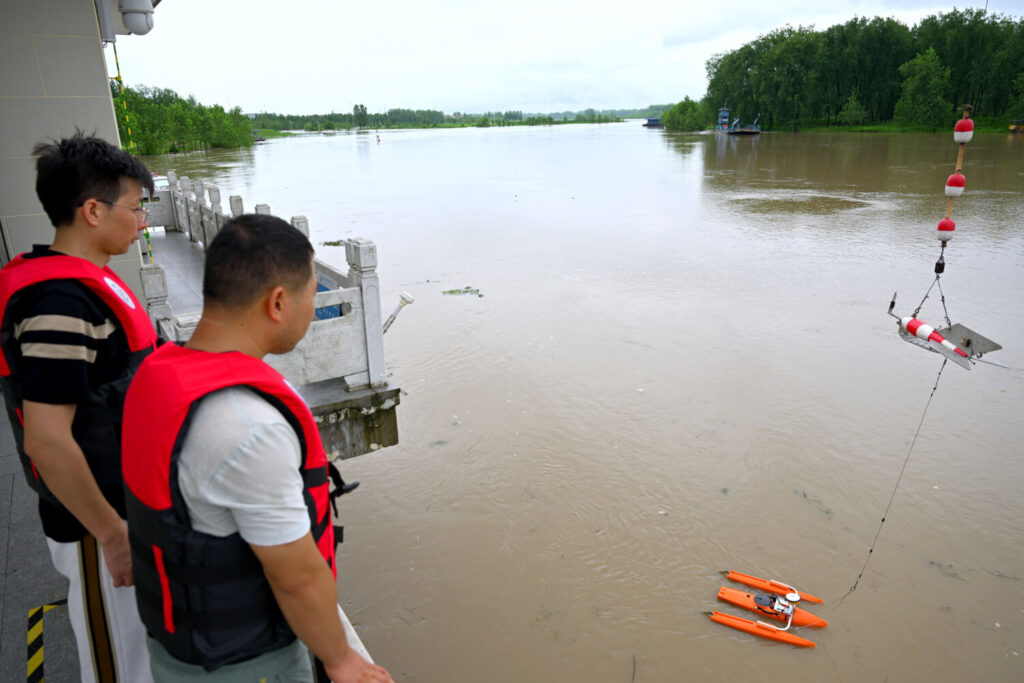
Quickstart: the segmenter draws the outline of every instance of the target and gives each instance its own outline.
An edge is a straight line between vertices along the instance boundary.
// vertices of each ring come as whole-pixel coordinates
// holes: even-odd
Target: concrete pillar
[[[211,207],[204,212],[204,234],[206,238],[203,243],[208,247],[218,232],[222,223],[222,216],[221,197],[220,190],[214,186],[210,186],[207,191],[209,195]]]
[[[171,190],[177,188],[178,182],[178,178],[176,172],[173,170],[169,170],[167,173],[168,185]]]
[[[378,276],[376,272],[377,262],[376,248],[372,241],[361,238],[353,238],[346,241],[346,258],[349,265],[349,284],[360,288],[363,313],[369,384],[373,387],[380,387],[387,384],[383,345],[382,319],[380,305],[380,288]]]
[[[201,181],[195,181],[193,185],[195,196],[196,203],[201,207],[206,205],[206,197],[204,191],[204,183]]]
[[[256,214],[271,215],[271,212],[269,204],[261,203],[263,204],[256,204],[255,211]]]
[[[229,204],[231,213],[234,218],[244,213],[243,199],[238,195],[233,195],[229,197]]]
[[[187,232],[188,226],[188,219],[182,184],[179,182],[176,187],[171,190],[171,199],[174,216],[174,230],[181,232]]]
[[[310,235],[309,230],[309,220],[304,216],[293,216],[291,219],[291,225],[296,228],[305,235],[308,239]]]
[[[221,202],[221,194],[219,189],[212,185],[208,190],[211,208],[218,213],[222,213]]]
[[[159,326],[161,320],[168,320],[173,319],[173,313],[167,300],[168,296],[168,290],[165,272],[160,264],[143,264],[140,269],[143,296],[142,300],[145,304],[146,308],[155,327]]]

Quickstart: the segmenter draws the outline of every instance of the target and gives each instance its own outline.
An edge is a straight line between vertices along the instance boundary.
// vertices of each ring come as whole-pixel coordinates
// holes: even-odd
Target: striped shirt
[[[24,400],[50,404],[78,404],[84,400],[91,387],[97,387],[118,377],[123,371],[130,355],[127,339],[112,310],[84,285],[74,280],[56,280],[43,282],[24,289],[12,298],[4,321],[3,340],[13,374],[17,377],[22,388]],[[36,245],[25,258],[60,255],[45,246]]]

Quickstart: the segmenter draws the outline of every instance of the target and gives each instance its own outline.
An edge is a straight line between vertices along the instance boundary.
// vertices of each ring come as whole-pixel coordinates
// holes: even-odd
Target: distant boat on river
[[[646,122],[642,124],[644,127],[653,128],[662,128],[664,127],[659,118],[648,118]]]
[[[748,126],[744,126],[740,125],[740,118],[738,117],[730,123],[730,110],[725,104],[719,109],[717,121],[715,127],[715,132],[731,135],[756,135],[761,132],[761,128],[759,124],[759,116],[755,118],[754,123]]]

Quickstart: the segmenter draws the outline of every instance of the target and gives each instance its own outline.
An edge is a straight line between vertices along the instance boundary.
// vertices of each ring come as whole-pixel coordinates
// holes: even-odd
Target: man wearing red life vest
[[[135,603],[120,458],[120,434],[124,393],[138,364],[155,346],[156,334],[143,306],[107,264],[111,256],[129,250],[146,224],[147,212],[140,207],[144,189],[153,191],[152,175],[136,158],[100,139],[79,134],[55,143],[37,145],[37,196],[56,230],[52,245],[35,245],[32,251],[13,259],[0,273],[0,380],[15,441],[29,485],[37,492],[39,516],[55,568],[69,580],[68,611],[77,646],[82,681],[150,681],[149,663]]]
[[[281,219],[265,215],[242,215],[226,223],[208,247],[204,271],[202,317],[186,346],[165,344],[143,362],[126,396],[123,441],[123,468],[139,611],[147,630],[153,676],[158,683],[199,678],[212,681],[314,681],[307,645],[334,682],[392,681],[386,670],[365,660],[348,645],[336,600],[334,531],[330,518],[329,465],[310,409],[284,378],[261,360],[268,353],[287,353],[302,339],[313,317],[316,286],[312,247],[304,235]]]

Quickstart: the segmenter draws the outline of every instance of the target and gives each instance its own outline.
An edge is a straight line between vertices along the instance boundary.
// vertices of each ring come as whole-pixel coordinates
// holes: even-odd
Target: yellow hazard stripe
[[[26,666],[27,682],[36,683],[44,680],[43,614],[67,603],[66,599],[33,608],[27,612],[27,641]]]
[[[43,624],[41,620],[33,626],[29,628],[27,635],[28,641],[30,643],[35,640],[42,635],[43,629]]]
[[[41,647],[28,661],[27,666],[27,677],[32,678],[33,673],[43,665],[44,661],[44,652]]]

